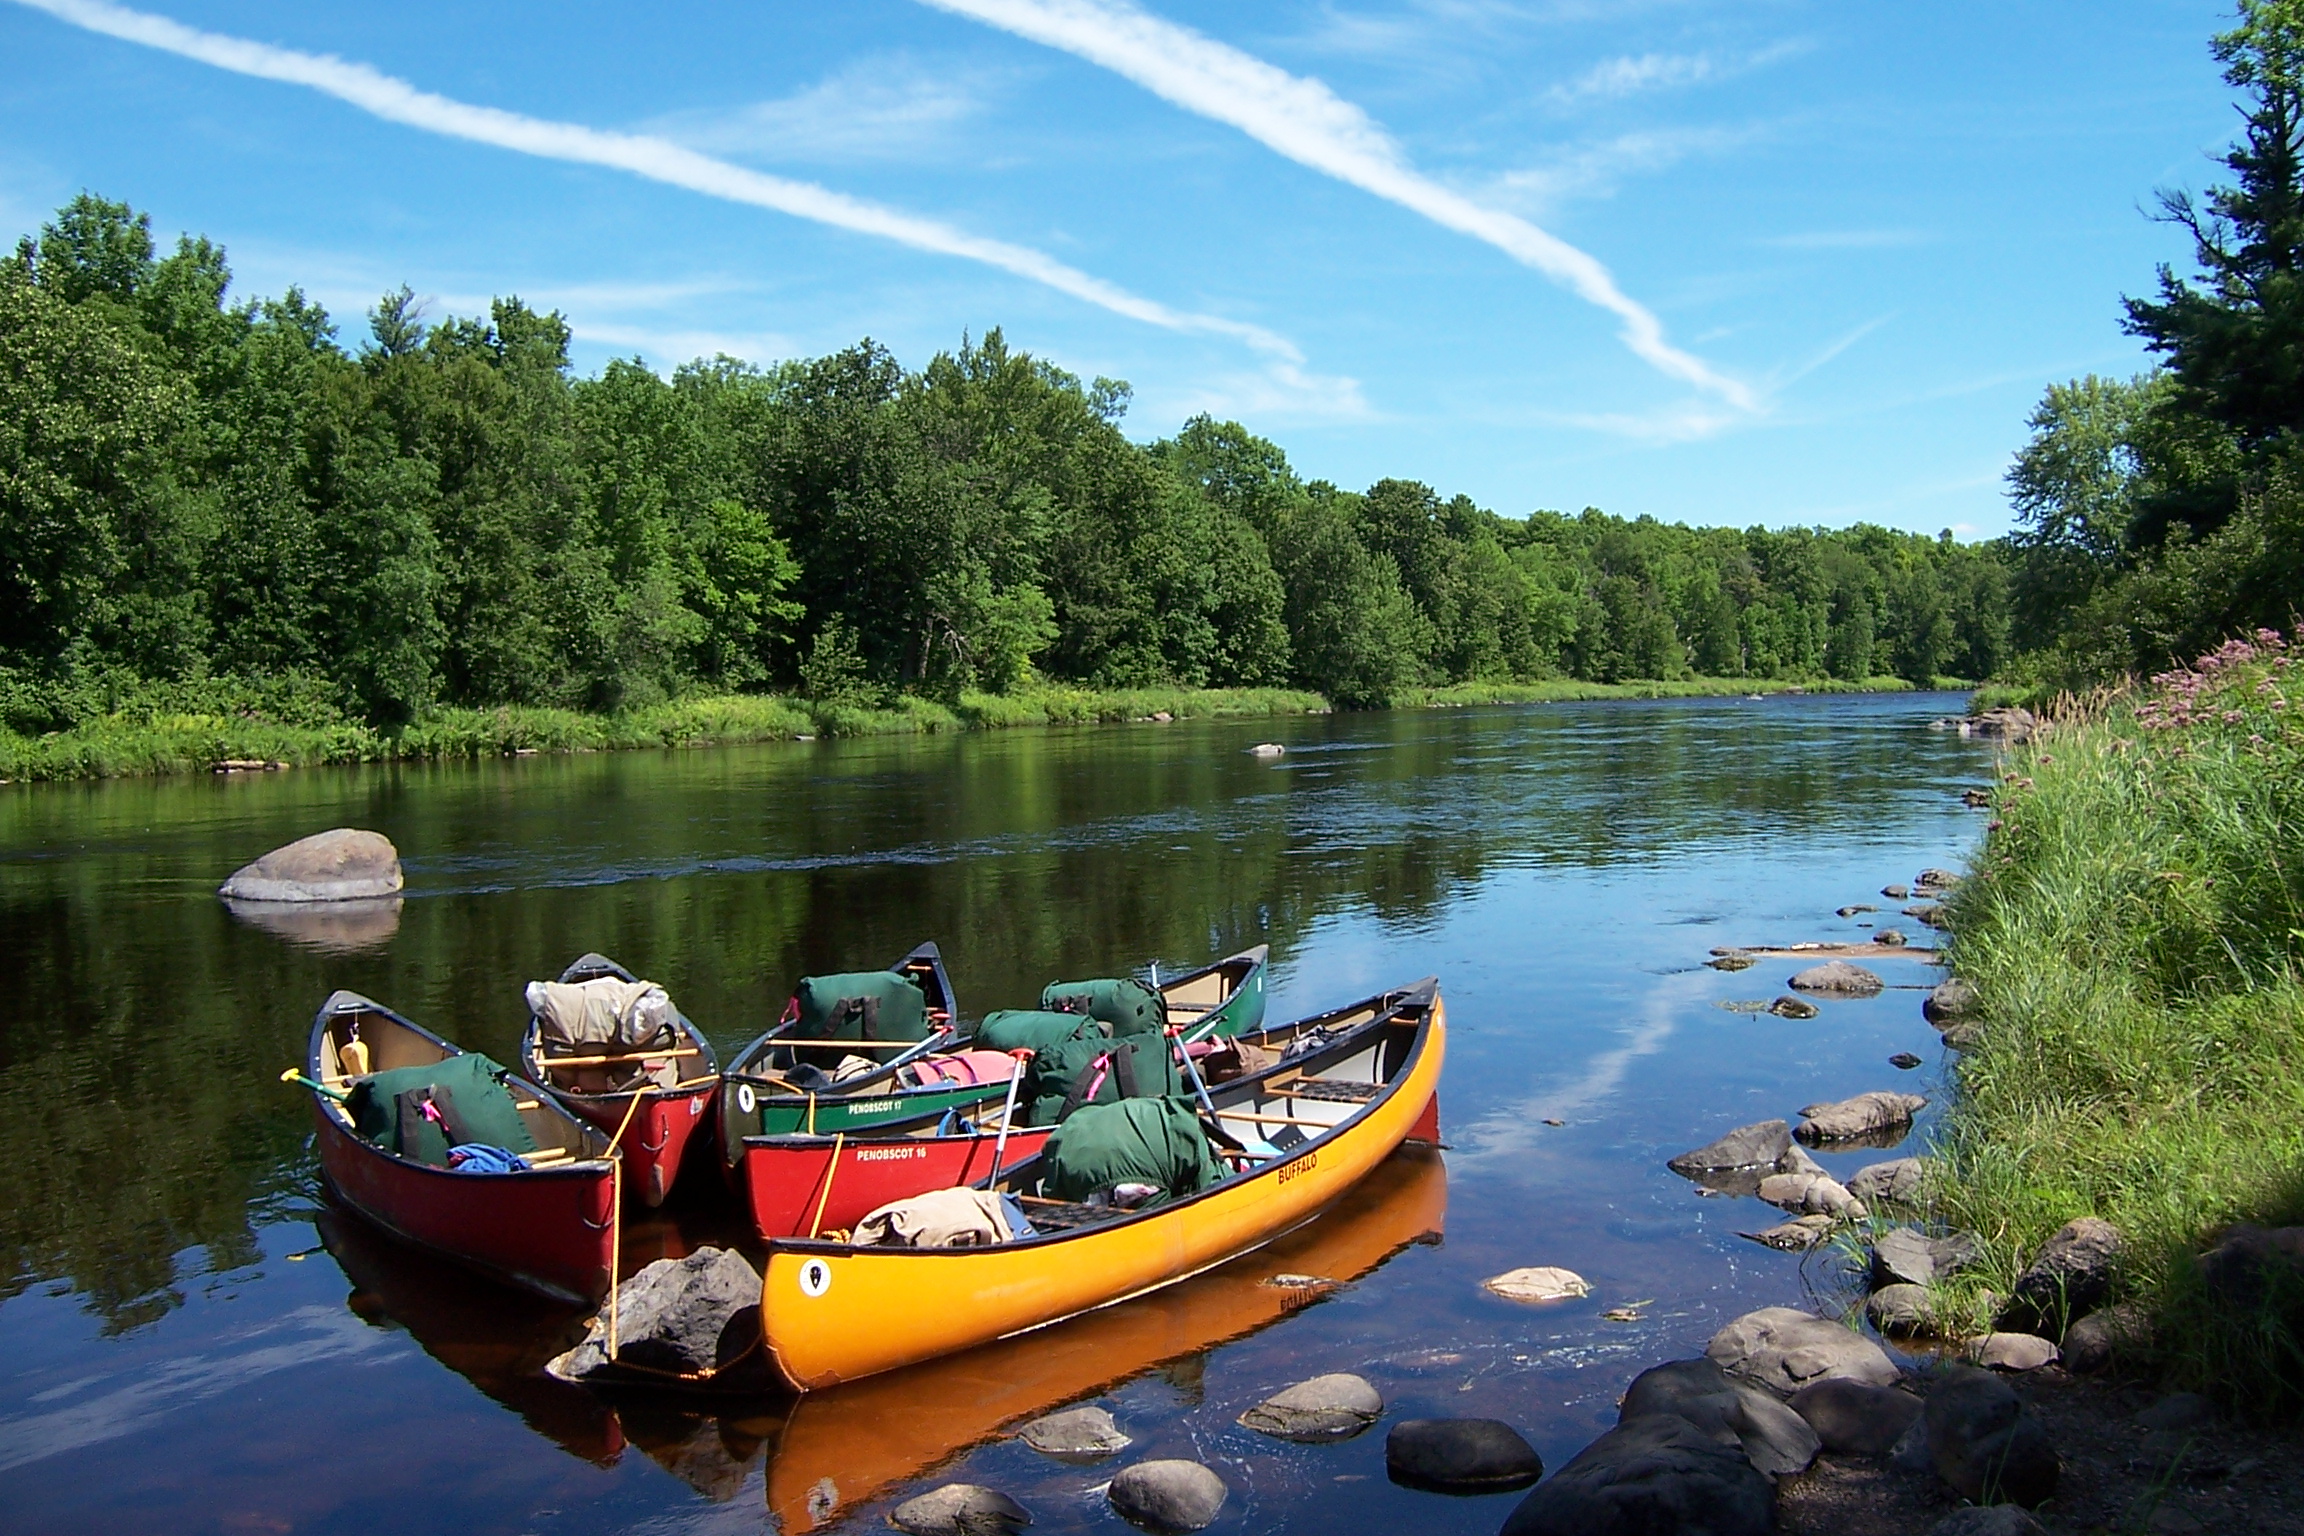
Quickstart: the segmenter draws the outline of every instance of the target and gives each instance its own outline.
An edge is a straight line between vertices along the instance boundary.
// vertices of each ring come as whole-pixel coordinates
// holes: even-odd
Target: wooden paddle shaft
[[[547,1069],[612,1066],[628,1063],[669,1060],[673,1058],[701,1055],[699,1047],[681,1047],[659,1051],[580,1057],[538,1057],[539,1063]]]

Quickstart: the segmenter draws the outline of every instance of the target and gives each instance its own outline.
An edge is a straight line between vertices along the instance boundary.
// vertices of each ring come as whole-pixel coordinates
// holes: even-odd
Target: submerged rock
[[[1814,1428],[1825,1450],[1841,1454],[1886,1455],[1922,1416],[1922,1401],[1905,1391],[1849,1379],[1828,1379],[1812,1383],[1793,1394],[1788,1405]]]
[[[1756,1193],[1760,1199],[1795,1214],[1823,1216],[1836,1219],[1863,1220],[1868,1214],[1867,1208],[1834,1179],[1823,1173],[1798,1172],[1770,1175],[1762,1179]]]
[[[1773,1488],[1738,1449],[1723,1445],[1677,1415],[1657,1414],[1629,1420],[1604,1434],[1533,1491],[1516,1507],[1503,1525],[1501,1536],[1665,1536],[1700,1531],[1706,1536],[1761,1536],[1775,1529]]]
[[[1945,907],[1938,903],[1924,903],[1904,907],[1902,914],[1931,928],[1941,930],[1949,928],[1949,919]]]
[[[1895,1365],[1876,1343],[1841,1325],[1792,1308],[1774,1307],[1757,1310],[1735,1319],[1718,1331],[1707,1345],[1706,1356],[1731,1374],[1786,1397],[1815,1381],[1843,1378],[1885,1387],[1901,1380]]]
[[[1975,1017],[1979,1011],[1979,1000],[1972,985],[1961,978],[1953,976],[1931,990],[1922,1003],[1923,1016],[1941,1029],[1953,1023]]]
[[[2066,1224],[2044,1244],[2041,1253],[2019,1277],[1998,1318],[1999,1327],[2059,1339],[2071,1322],[2102,1306],[2110,1297],[2123,1247],[2121,1235],[2110,1222],[2086,1216]]]
[[[1512,1426],[1492,1419],[1410,1419],[1395,1424],[1386,1439],[1386,1467],[1390,1479],[1405,1486],[1444,1492],[1477,1493],[1503,1491],[1526,1486],[1542,1476],[1541,1457]]]
[[[1590,1286],[1582,1277],[1569,1270],[1547,1266],[1534,1266],[1512,1270],[1482,1281],[1484,1288],[1505,1299],[1523,1302],[1546,1302],[1584,1297],[1590,1293]]]
[[[1802,1123],[1793,1134],[1807,1144],[1875,1139],[1892,1135],[1896,1140],[1909,1130],[1913,1115],[1928,1103],[1925,1097],[1888,1091],[1873,1091],[1840,1101],[1812,1104],[1801,1109]]]
[[[1709,1358],[1670,1362],[1641,1373],[1629,1386],[1620,1404],[1620,1424],[1652,1414],[1677,1415],[1719,1442],[1740,1448],[1754,1469],[1771,1478],[1804,1472],[1822,1444],[1807,1422],[1777,1399],[1748,1384],[1733,1380]]]
[[[1889,1064],[1901,1070],[1915,1070],[1923,1064],[1923,1058],[1909,1052],[1898,1052],[1888,1058]]]
[[[1293,1385],[1241,1414],[1239,1424],[1275,1438],[1301,1442],[1322,1442],[1346,1439],[1358,1434],[1382,1416],[1384,1402],[1378,1390],[1363,1378],[1349,1373],[1334,1373]]]
[[[704,1247],[680,1259],[656,1260],[622,1283],[614,1302],[618,1348],[615,1360],[608,1358],[610,1304],[604,1304],[584,1342],[548,1363],[547,1371],[567,1381],[615,1375],[619,1367],[700,1378],[733,1365],[751,1353],[760,1340],[761,1278],[743,1256],[731,1250]]]
[[[1803,1252],[1813,1248],[1823,1241],[1837,1224],[1831,1216],[1808,1215],[1755,1232],[1739,1233],[1745,1238],[1782,1251]]]
[[[371,831],[341,828],[309,836],[275,849],[232,874],[216,893],[229,900],[271,903],[299,903],[384,898],[398,895],[404,884],[398,853],[388,838]]]
[[[1960,735],[2002,740],[2012,744],[2020,744],[2030,739],[2039,729],[2039,721],[2031,711],[2020,707],[2005,706],[1988,710],[1964,720],[1960,728]]]
[[[1842,918],[1849,918],[1862,914],[1875,913],[1880,909],[1874,904],[1850,904],[1837,909],[1836,915]]]
[[[1913,884],[1921,892],[1946,892],[1961,883],[1962,876],[1953,871],[1930,867],[1922,870],[1915,878]]]
[[[1789,984],[1796,990],[1830,996],[1869,997],[1878,995],[1884,988],[1884,981],[1870,970],[1843,960],[1831,960],[1792,975]]]
[[[1098,1406],[1082,1406],[1046,1415],[1027,1424],[1017,1434],[1033,1450],[1059,1459],[1084,1461],[1099,1459],[1125,1449],[1131,1442],[1108,1411]]]
[[[1132,1465],[1113,1477],[1106,1494],[1113,1509],[1131,1522],[1158,1532],[1177,1533],[1201,1530],[1216,1518],[1229,1492],[1225,1483],[1211,1468],[1190,1460],[1153,1460]]]
[[[1976,1504],[2014,1503],[2034,1507],[2053,1495],[2060,1475],[2060,1460],[2044,1429],[2026,1413],[2012,1388],[1991,1373],[1969,1365],[1953,1366],[1927,1399],[1924,1414],[1929,1447],[1937,1473],[1965,1498]]]
[[[941,1486],[899,1505],[888,1517],[891,1525],[914,1536],[1003,1536],[1032,1524],[1031,1514],[1009,1496],[979,1485],[957,1483]]]
[[[1889,928],[1880,930],[1873,935],[1872,942],[1885,947],[1905,947],[1908,943],[1907,937],[1900,929]]]
[[[1706,965],[1717,970],[1733,972],[1751,968],[1756,962],[1750,954],[1732,951],[1712,957],[1705,962]]]
[[[1768,1012],[1780,1017],[1797,1020],[1807,1020],[1817,1018],[1821,1010],[1815,1004],[1794,996],[1784,995],[1775,999],[1767,1008]]]
[[[1882,887],[1880,894],[1888,899],[1901,901],[1908,899],[1911,893],[1909,887],[1902,884],[1892,884]]]

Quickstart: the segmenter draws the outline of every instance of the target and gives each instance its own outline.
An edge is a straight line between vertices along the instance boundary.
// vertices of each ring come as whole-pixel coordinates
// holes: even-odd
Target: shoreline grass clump
[[[2059,727],[2011,755],[1978,867],[1953,896],[1953,967],[1975,986],[1985,1013],[1974,1049],[1959,1059],[1959,1098],[1940,1137],[1933,1189],[1938,1214],[1979,1238],[1986,1259],[1948,1301],[1981,1317],[2058,1226],[2081,1215],[2109,1219],[2126,1238],[2122,1292],[2153,1319],[2151,1354],[2171,1376],[2259,1413],[2304,1411],[2304,1316],[2278,1296],[2242,1306],[2212,1298],[2193,1262],[2231,1224],[2304,1225],[2304,718],[2304,642],[2265,629]]]

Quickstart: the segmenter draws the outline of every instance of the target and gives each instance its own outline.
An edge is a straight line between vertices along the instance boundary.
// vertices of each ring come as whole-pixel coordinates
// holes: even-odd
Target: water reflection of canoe
[[[515,1079],[509,1084],[521,1122],[534,1142],[537,1166],[518,1172],[465,1174],[403,1156],[360,1134],[346,1106],[321,1091],[312,1094],[318,1156],[328,1184],[355,1210],[399,1236],[505,1280],[563,1301],[594,1301],[607,1290],[614,1238],[614,1171],[606,1136],[572,1116],[534,1086]],[[434,1064],[465,1053],[385,1007],[353,992],[337,991],[322,1005],[310,1035],[306,1073],[311,1081],[339,1091],[352,1080],[344,1055],[356,1039],[366,1052],[363,1074]]]
[[[1193,1280],[1035,1333],[1026,1344],[998,1344],[798,1399],[777,1438],[764,1474],[767,1504],[785,1532],[803,1532],[899,1483],[919,1476],[1013,1426],[1176,1360],[1260,1330],[1324,1295],[1324,1288],[1271,1285],[1273,1276],[1315,1276],[1343,1283],[1365,1275],[1411,1242],[1439,1239],[1447,1204],[1446,1172],[1438,1151],[1406,1147],[1382,1163],[1318,1219],[1254,1253]]]
[[[351,1284],[347,1307],[373,1328],[402,1327],[426,1354],[470,1382],[487,1397],[518,1414],[528,1427],[579,1459],[604,1467],[616,1462],[625,1443],[616,1413],[591,1391],[552,1378],[542,1370],[546,1361],[583,1335],[583,1314],[539,1307],[533,1297],[471,1277],[450,1264],[395,1241],[352,1213],[325,1202],[313,1217],[322,1242]]]
[[[579,1050],[546,1051],[541,1024],[532,1017],[521,1042],[521,1068],[528,1077],[546,1087],[565,1108],[614,1135],[621,1127],[625,1195],[651,1208],[661,1205],[679,1176],[688,1147],[709,1126],[719,1093],[718,1059],[705,1035],[675,1008],[673,1027],[684,1055],[672,1058],[679,1081],[670,1087],[649,1086],[619,1092],[614,1085],[630,1082],[636,1069],[666,1060],[663,1056],[633,1058],[630,1066],[594,1054],[580,1067],[555,1067],[552,1056],[577,1056]],[[610,958],[590,952],[571,964],[558,979],[573,984],[607,976],[629,983],[638,979]]]
[[[1138,1209],[1028,1203],[1036,1234],[984,1247],[915,1249],[784,1238],[771,1244],[763,1285],[763,1327],[769,1360],[789,1385],[816,1391],[1035,1329],[1187,1278],[1272,1241],[1336,1200],[1411,1135],[1436,1136],[1436,1089],[1445,1050],[1445,1015],[1435,980],[1375,1000],[1385,1022],[1299,1057],[1293,1072],[1248,1078],[1215,1091],[1216,1119],[1236,1144],[1273,1138],[1279,1154],[1174,1202]],[[1038,1164],[1028,1162],[1000,1179],[1000,1187],[1028,1196],[1037,1188]],[[941,1297],[940,1306],[922,1308],[921,1297]]]

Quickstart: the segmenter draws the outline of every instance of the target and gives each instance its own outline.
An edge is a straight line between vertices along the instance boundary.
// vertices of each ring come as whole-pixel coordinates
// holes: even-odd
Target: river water
[[[1868,900],[1924,943],[1877,888],[1962,859],[1981,826],[1957,795],[1990,771],[1988,750],[1926,725],[1958,700],[1913,695],[1543,706],[1093,728],[0,789],[0,1136],[12,1173],[0,1198],[0,1522],[13,1532],[736,1531],[875,1528],[899,1498],[953,1478],[1002,1487],[1034,1510],[1038,1530],[1124,1530],[1095,1490],[1127,1458],[1188,1455],[1216,1465],[1233,1492],[1216,1531],[1495,1530],[1517,1495],[1451,1499],[1389,1484],[1379,1428],[1340,1446],[1283,1446],[1234,1423],[1271,1390],[1322,1371],[1357,1370],[1385,1391],[1392,1417],[1481,1414],[1518,1424],[1554,1467],[1608,1424],[1623,1384],[1643,1366],[1690,1353],[1739,1311],[1839,1295],[1836,1258],[1780,1254],[1737,1237],[1782,1218],[1756,1201],[1703,1197],[1662,1163],[1732,1126],[1876,1087],[1937,1094],[1944,1059],[1918,1008],[1927,965],[1884,955],[1889,992],[1800,1023],[1722,1006],[1781,993],[1791,961],[1725,974],[1702,966],[1711,946],[1868,937],[1834,908]],[[663,1402],[604,1402],[539,1373],[581,1321],[404,1251],[320,1198],[303,1096],[278,1084],[331,988],[362,990],[467,1046],[513,1060],[524,984],[595,948],[664,983],[726,1054],[772,1021],[798,975],[882,965],[926,937],[941,942],[965,1014],[1028,1003],[1050,978],[1193,966],[1260,941],[1272,945],[1274,1021],[1437,973],[1451,1019],[1440,1153],[1402,1152],[1331,1213],[1270,1249],[1177,1289],[970,1356],[793,1403],[762,1399],[703,1416]],[[211,894],[225,873],[273,845],[338,824],[381,829],[402,848],[409,887],[398,917],[285,934],[236,921]],[[1102,1467],[1051,1462],[1004,1434],[1023,1418],[1079,1401],[1110,1407],[1137,1445]],[[1571,1267],[1593,1284],[1587,1300],[1530,1308],[1484,1294],[1482,1277],[1530,1263]],[[709,1197],[626,1237],[627,1267],[729,1232]],[[1284,1271],[1348,1281],[1319,1299],[1259,1282]],[[1836,1173],[1891,1153],[1825,1156]]]

